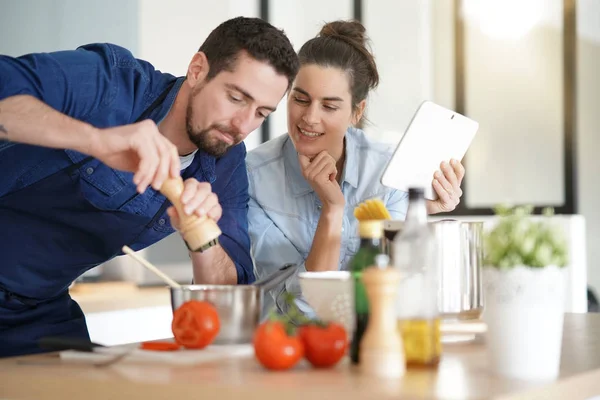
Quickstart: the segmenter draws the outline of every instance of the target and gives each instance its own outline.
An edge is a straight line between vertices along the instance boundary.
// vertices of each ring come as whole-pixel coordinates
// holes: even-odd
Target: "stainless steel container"
[[[208,301],[214,305],[219,316],[220,324],[220,330],[213,344],[246,344],[251,343],[254,332],[260,321],[264,293],[280,284],[296,272],[297,265],[287,264],[274,273],[251,285],[189,285],[178,288],[171,288],[171,303],[173,312],[185,302],[191,300]]]
[[[483,222],[470,222],[454,220],[431,221],[429,224],[436,239],[438,251],[439,286],[438,291],[439,309],[443,320],[466,320],[479,318],[484,306],[483,302],[481,280],[481,270],[483,259]],[[385,249],[393,262],[393,255],[391,249],[391,244],[395,236],[402,231],[403,221],[390,220],[384,222],[384,228],[386,240]]]

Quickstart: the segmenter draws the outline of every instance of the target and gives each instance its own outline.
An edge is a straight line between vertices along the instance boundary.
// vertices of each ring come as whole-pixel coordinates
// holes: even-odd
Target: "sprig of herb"
[[[296,332],[298,327],[312,324],[324,327],[328,325],[319,319],[307,317],[299,308],[296,303],[296,297],[293,293],[285,292],[284,297],[284,301],[287,309],[283,314],[278,313],[276,309],[271,310],[268,316],[268,320],[281,322],[284,326],[288,335],[294,335]]]
[[[504,205],[495,207],[495,214],[500,218],[496,226],[484,235],[484,251],[485,265],[502,269],[506,269],[521,265],[539,268],[551,265],[563,267],[567,264],[568,260],[566,240],[562,229],[551,221],[555,211],[551,208],[545,208],[537,221],[531,215],[534,207],[530,206],[511,207]]]

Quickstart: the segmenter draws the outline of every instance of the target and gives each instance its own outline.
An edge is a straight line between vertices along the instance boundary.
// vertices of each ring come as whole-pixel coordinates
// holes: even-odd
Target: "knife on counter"
[[[95,343],[87,339],[83,339],[70,337],[42,337],[38,342],[39,347],[46,350],[59,351],[69,350],[73,350],[87,352],[93,352],[95,348],[99,348],[106,347],[100,344]]]

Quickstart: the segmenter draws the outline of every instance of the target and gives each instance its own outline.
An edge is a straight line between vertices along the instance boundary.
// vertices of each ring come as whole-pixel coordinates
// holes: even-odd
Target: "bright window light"
[[[540,23],[544,16],[544,4],[543,0],[464,0],[461,12],[463,17],[467,21],[480,29],[482,33],[492,38],[499,39],[517,39],[523,37],[533,29],[536,25]]]

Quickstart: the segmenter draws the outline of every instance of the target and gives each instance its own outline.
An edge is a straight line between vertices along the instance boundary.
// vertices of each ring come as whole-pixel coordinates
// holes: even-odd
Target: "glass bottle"
[[[368,299],[362,279],[362,273],[368,267],[376,264],[376,257],[382,253],[383,224],[383,220],[364,220],[359,222],[358,232],[361,239],[359,248],[350,263],[350,270],[354,281],[355,313],[355,327],[352,338],[350,351],[351,361],[356,365],[359,361],[359,345],[365,330],[368,323],[369,312]]]
[[[393,241],[393,264],[400,272],[402,277],[399,288],[396,308],[398,321],[398,326],[403,338],[407,366],[435,367],[438,363],[441,355],[440,319],[438,305],[438,287],[437,266],[436,262],[437,252],[436,240],[427,222],[427,211],[423,188],[410,188],[409,193],[409,205],[402,231]]]

